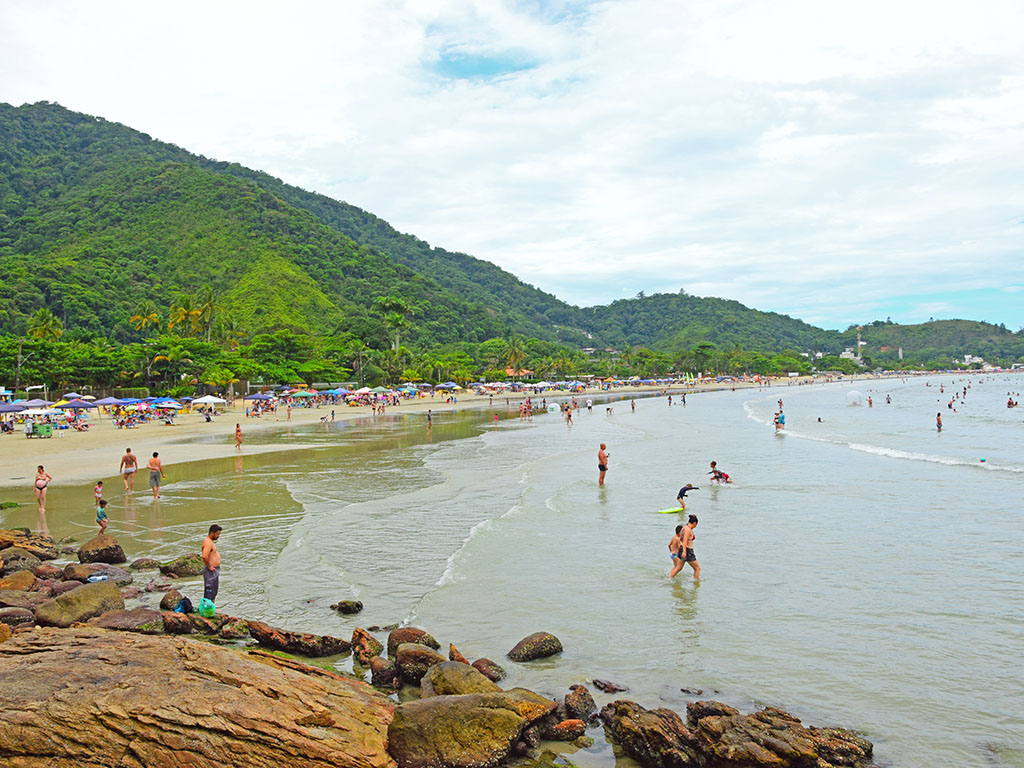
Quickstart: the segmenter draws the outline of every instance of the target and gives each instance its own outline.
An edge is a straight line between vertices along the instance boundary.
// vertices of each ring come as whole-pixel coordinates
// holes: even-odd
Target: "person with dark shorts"
[[[599,486],[603,486],[607,469],[608,455],[606,451],[606,444],[602,443],[600,445],[598,456],[599,482]]]
[[[203,539],[202,546],[204,593],[204,598],[215,601],[219,588],[219,571],[221,559],[216,543],[222,530],[221,526],[214,524],[209,527],[208,536]]]
[[[694,530],[698,523],[698,518],[691,514],[688,518],[688,523],[684,527],[682,533],[682,543],[679,550],[682,563],[688,563],[694,571],[693,575],[694,579],[699,579],[700,575],[700,567],[697,561],[694,550],[692,545],[695,538]],[[680,570],[682,569],[682,565],[680,565]]]
[[[681,509],[686,509],[685,497],[688,492],[700,489],[688,483],[680,489],[677,496],[677,500]]]

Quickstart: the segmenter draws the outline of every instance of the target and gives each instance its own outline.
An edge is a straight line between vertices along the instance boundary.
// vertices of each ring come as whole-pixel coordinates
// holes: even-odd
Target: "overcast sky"
[[[576,304],[606,303],[645,290],[721,296],[832,328],[889,317],[901,323],[956,316],[1024,326],[1024,2],[1008,2],[649,0],[610,2],[182,2],[168,3],[0,0],[0,100],[15,104],[46,100],[125,124],[198,153],[267,171],[288,182],[358,205],[423,240],[497,263],[527,281]]]

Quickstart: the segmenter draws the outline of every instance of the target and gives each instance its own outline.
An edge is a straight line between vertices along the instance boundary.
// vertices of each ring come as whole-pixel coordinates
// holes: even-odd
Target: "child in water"
[[[707,474],[712,475],[711,480],[720,484],[722,482],[731,483],[731,479],[729,475],[721,471],[717,467],[717,461],[711,461],[710,466],[711,470]]]
[[[107,519],[106,507],[108,503],[105,499],[99,499],[96,511],[96,521],[99,526],[99,534],[104,534],[108,524]]]

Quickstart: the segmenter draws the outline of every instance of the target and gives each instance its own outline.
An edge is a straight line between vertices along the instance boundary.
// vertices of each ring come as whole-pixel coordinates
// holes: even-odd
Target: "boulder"
[[[162,617],[164,625],[164,631],[168,634],[190,634],[192,631],[192,625],[189,618],[186,614],[171,612],[162,612]]]
[[[27,608],[13,607],[0,608],[0,623],[12,627],[18,626],[25,623],[30,622],[34,623],[35,619],[33,611]]]
[[[827,768],[834,766],[870,766],[873,748],[870,742],[845,729],[833,728],[809,728],[802,725],[800,720],[782,710],[770,707],[750,715],[742,715],[737,710],[717,702],[701,702],[688,704],[688,718],[694,730],[698,745],[711,765],[726,764],[754,768],[801,768],[806,765]]]
[[[159,566],[160,571],[165,574],[173,574],[179,577],[189,577],[201,575],[204,565],[200,554],[190,554],[178,558],[174,560]]]
[[[431,666],[445,661],[444,657],[434,649],[426,646],[414,643],[402,643],[398,648],[396,654],[396,663],[403,680],[409,683],[418,683]]]
[[[637,703],[626,700],[616,700],[602,708],[600,716],[607,732],[626,754],[647,768],[701,768],[704,764],[704,757],[699,749],[697,737],[687,727],[679,715],[668,709],[646,710]],[[727,763],[738,768],[740,764]]]
[[[35,568],[34,575],[41,580],[60,580],[64,570],[58,566],[44,562]]]
[[[4,643],[12,637],[12,631],[11,627],[4,623],[0,623],[0,644]]]
[[[624,692],[629,689],[613,682],[594,678],[593,682],[594,686],[603,692],[608,693],[613,693]]]
[[[555,703],[521,688],[505,692],[434,697],[405,703],[397,707],[388,730],[389,751],[401,768],[487,768],[495,766],[508,757],[524,730],[532,723],[552,710]]]
[[[347,614],[345,615],[360,613],[363,609],[363,605],[361,601],[355,600],[343,600],[331,606],[332,608],[342,614]]]
[[[249,621],[249,633],[261,646],[298,655],[313,657],[322,657],[344,653],[350,651],[350,645],[346,640],[326,635],[293,632],[272,627],[262,622]]]
[[[568,719],[554,725],[553,727],[544,731],[544,737],[551,740],[560,741],[574,741],[578,738],[585,735],[586,729],[586,722],[581,719]]]
[[[125,600],[138,598],[145,593],[139,586],[131,586],[127,587],[121,588],[121,593]]]
[[[82,586],[84,582],[74,580],[68,581],[58,582],[52,585],[50,590],[51,595],[55,597],[64,594]]]
[[[217,635],[222,627],[227,622],[227,617],[223,615],[217,615],[207,618],[194,612],[186,615],[192,628],[193,632],[206,635]]]
[[[160,562],[152,558],[140,558],[135,560],[128,566],[130,570],[134,571],[147,570],[156,570],[160,568]]]
[[[376,656],[369,659],[369,665],[371,672],[371,681],[374,686],[390,690],[394,690],[400,687],[401,681],[398,670],[397,664],[393,660]]]
[[[493,682],[499,681],[505,678],[506,674],[505,670],[495,662],[486,658],[482,658],[472,662],[472,666]]]
[[[80,563],[102,563],[117,564],[126,562],[124,551],[113,536],[104,533],[99,535],[80,546],[77,554]]]
[[[384,649],[384,645],[365,630],[358,627],[354,629],[351,640],[351,645],[354,658],[364,667],[369,665],[370,659],[379,655]]]
[[[0,576],[6,576],[18,571],[25,570],[32,572],[41,563],[41,559],[31,552],[21,547],[9,547],[0,551]]]
[[[414,627],[401,627],[393,630],[389,633],[387,641],[387,650],[389,658],[396,656],[398,646],[404,643],[413,643],[426,646],[435,650],[440,648],[440,644],[428,633],[424,630]]]
[[[58,555],[57,547],[52,537],[46,535],[28,532],[23,530],[6,530],[0,529],[0,551],[12,547],[16,547],[29,552],[41,560],[55,560]]]
[[[522,639],[506,654],[512,661],[523,662],[548,657],[561,652],[564,648],[556,636],[546,632],[537,632]]]
[[[124,610],[124,600],[116,585],[109,582],[98,582],[85,585],[47,601],[35,608],[35,617],[37,622],[45,626],[69,627],[73,623],[82,622],[112,610]]]
[[[454,645],[450,643],[449,646],[449,653],[448,655],[449,661],[455,661],[460,662],[464,664],[469,664],[469,662],[458,650]]]
[[[498,692],[502,690],[499,686],[468,664],[454,661],[443,661],[428,668],[421,680],[421,698],[428,698],[432,696],[455,695]]]
[[[576,719],[587,721],[592,713],[597,711],[596,704],[588,689],[582,685],[571,685],[569,694],[566,694],[564,701],[566,714],[569,719]]]
[[[160,601],[159,606],[161,611],[174,611],[174,610],[182,599],[183,595],[176,589],[171,589],[164,593]]]
[[[164,623],[160,612],[143,607],[139,607],[131,610],[110,611],[90,620],[89,625],[107,629],[135,632],[146,634],[160,634],[164,632]]]
[[[36,583],[36,577],[33,571],[29,570],[21,570],[14,572],[0,580],[0,590],[28,591],[34,587]]]
[[[233,617],[229,617],[220,628],[218,634],[221,638],[229,640],[240,640],[250,637],[249,623],[244,619]]]
[[[5,607],[14,607],[34,609],[34,607],[43,603],[49,598],[40,593],[17,590],[0,590],[0,608]]]
[[[74,580],[81,582],[88,582],[89,578],[95,576],[106,575],[106,580],[121,586],[131,584],[133,580],[132,574],[125,569],[105,563],[69,563],[64,569],[62,578],[66,581]]]
[[[179,766],[333,768],[394,768],[386,749],[386,731],[395,705],[366,684],[323,670],[306,672],[271,658],[258,658],[183,637],[155,637],[130,633],[114,633],[90,627],[60,631],[39,630],[19,635],[0,646],[0,680],[17,680],[19,684],[0,686],[0,753],[8,763],[26,768],[89,766],[168,768]]]

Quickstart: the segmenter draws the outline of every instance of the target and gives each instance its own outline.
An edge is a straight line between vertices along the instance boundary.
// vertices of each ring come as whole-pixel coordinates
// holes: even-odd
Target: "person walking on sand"
[[[599,481],[599,486],[604,486],[605,477],[608,467],[608,454],[606,450],[606,444],[601,443],[599,448],[598,457]]]
[[[106,509],[108,502],[101,498],[98,502],[96,510],[96,521],[99,527],[99,534],[101,535],[105,533],[108,523]]]
[[[150,471],[150,485],[155,499],[159,499],[161,482],[165,477],[162,467],[162,463],[157,452],[153,452],[152,458],[148,461],[147,466]]]
[[[203,570],[204,590],[204,597],[214,603],[219,589],[219,570],[221,562],[221,557],[217,548],[216,543],[220,536],[222,529],[220,525],[214,524],[210,526],[208,534],[202,542],[202,557],[204,564]]]
[[[45,513],[45,506],[46,492],[48,485],[54,479],[44,469],[43,465],[38,465],[36,477],[34,483],[34,487],[38,505],[38,509],[40,513]]]
[[[239,423],[236,423],[235,436],[235,442],[236,450],[240,450],[242,443],[242,431]]]
[[[138,461],[137,456],[133,454],[131,448],[126,448],[126,453],[121,459],[119,468],[119,472],[123,477],[125,491],[133,492],[134,482],[134,474],[136,473]]]

